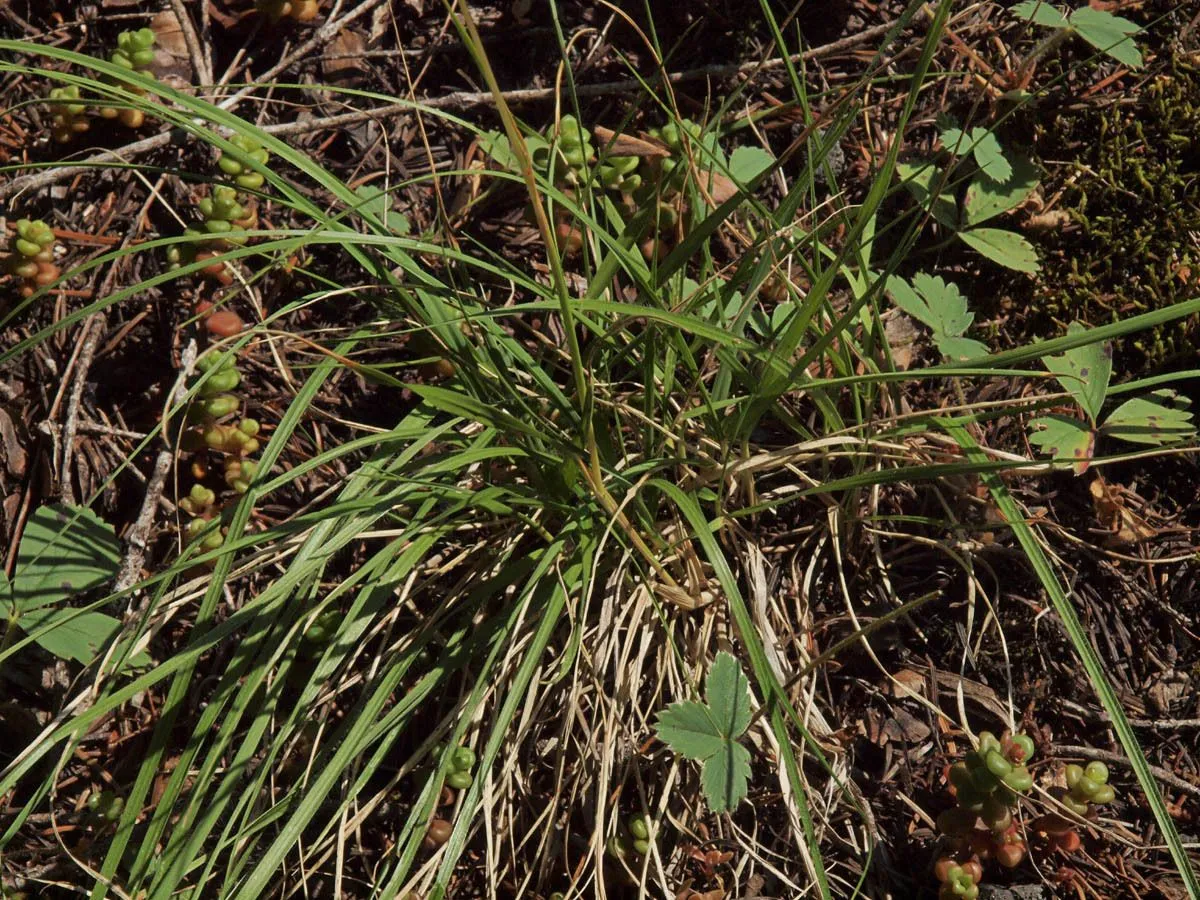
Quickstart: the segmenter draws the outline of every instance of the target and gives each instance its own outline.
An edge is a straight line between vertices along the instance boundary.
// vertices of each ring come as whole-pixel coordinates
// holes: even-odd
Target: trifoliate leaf
[[[707,705],[685,700],[676,702],[659,714],[656,728],[659,739],[668,744],[677,754],[703,763],[701,783],[711,810],[718,812],[732,810],[746,796],[750,757],[749,751],[735,740],[749,725],[751,714],[751,697],[748,681],[735,657],[722,651],[717,655],[706,681]]]
[[[701,784],[712,812],[732,812],[747,794],[750,771],[750,753],[741,743],[730,742],[703,763]]]
[[[1017,271],[1032,273],[1039,271],[1040,267],[1036,251],[1032,245],[1022,236],[1014,232],[1002,229],[983,227],[959,232],[959,237],[972,248],[998,264]]]
[[[774,157],[768,152],[762,148],[750,146],[743,146],[734,150],[729,159],[729,165],[731,177],[742,184],[748,184],[765,171],[774,163]]]
[[[1077,34],[1093,46],[1129,68],[1141,68],[1144,60],[1130,36],[1141,30],[1136,23],[1105,11],[1084,5],[1072,12],[1069,17],[1070,24]]]
[[[1068,21],[1062,10],[1043,0],[1024,0],[1011,8],[1011,13],[1021,18],[1043,26],[1057,28],[1064,28],[1068,26]]]
[[[23,615],[34,609],[61,601],[98,586],[114,576],[120,561],[121,547],[112,528],[88,508],[48,505],[36,509],[28,520],[18,551],[17,563],[12,580],[12,594],[18,612]]]
[[[1039,172],[1031,160],[1024,156],[1014,155],[1008,168],[1007,178],[998,180],[988,176],[986,171],[973,179],[966,192],[963,205],[963,220],[966,226],[974,226],[1020,206],[1036,188],[1039,182]]]
[[[1060,415],[1052,415],[1034,419],[1029,423],[1030,429],[1029,439],[1032,444],[1056,459],[1071,459],[1076,474],[1082,474],[1089,467],[1094,448],[1095,434],[1086,422]]]
[[[1153,391],[1152,399],[1141,397],[1132,399],[1120,405],[1108,416],[1100,430],[1105,434],[1133,443],[1153,445],[1159,445],[1179,442],[1195,436],[1196,430],[1192,420],[1192,414],[1188,409],[1189,401],[1172,390]]]
[[[1112,347],[1105,342],[1095,342],[1066,352],[1060,355],[1043,358],[1042,362],[1077,402],[1093,424],[1098,420],[1104,398],[1107,392],[1112,368]],[[1087,330],[1081,323],[1073,322],[1068,328],[1067,335],[1081,334]]]
[[[897,176],[922,207],[927,210],[936,221],[949,228],[957,228],[958,214],[956,201],[945,185],[945,173],[939,167],[927,162],[897,163],[896,168]]]

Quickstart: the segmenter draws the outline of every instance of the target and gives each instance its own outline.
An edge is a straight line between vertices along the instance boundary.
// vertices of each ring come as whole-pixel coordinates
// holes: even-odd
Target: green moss
[[[1032,307],[1061,322],[1078,319],[1095,326],[1166,306],[1200,295],[1200,67],[1177,57],[1131,98],[1099,108],[1090,101],[1082,110],[1065,107],[1054,116],[1042,115],[1036,127],[1039,156],[1046,161],[1069,160],[1073,165],[1060,168],[1065,189],[1058,207],[1071,215],[1072,225],[1041,239],[1046,268],[1032,299]],[[1180,320],[1139,336],[1126,347],[1126,368],[1156,367],[1177,355],[1193,353],[1200,329],[1194,320]]]

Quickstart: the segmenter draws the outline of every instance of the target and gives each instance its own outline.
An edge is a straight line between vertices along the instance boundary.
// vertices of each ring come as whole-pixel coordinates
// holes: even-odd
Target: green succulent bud
[[[1084,772],[1087,778],[1098,784],[1103,784],[1107,782],[1109,777],[1109,771],[1107,767],[1104,763],[1097,761],[1093,761],[1088,764]]]
[[[446,782],[449,786],[458,790],[464,790],[470,787],[473,782],[473,777],[469,772],[455,771],[446,776]]]
[[[455,770],[464,772],[469,771],[475,766],[476,760],[476,754],[470,747],[462,746],[456,749],[452,755],[450,763]]]
[[[623,860],[629,855],[630,849],[626,843],[619,836],[615,835],[608,839],[606,843],[606,849],[609,855],[618,860]]]
[[[1074,790],[1077,785],[1084,775],[1084,769],[1080,766],[1075,764],[1071,764],[1066,767],[1065,773],[1065,777],[1067,785],[1070,790]]]
[[[984,762],[988,770],[998,778],[1003,779],[1013,771],[1013,766],[1002,754],[998,749],[988,749],[984,755]]]
[[[643,841],[648,840],[649,836],[649,826],[644,816],[631,816],[627,822],[627,828],[630,833],[636,840]]]
[[[1105,784],[1101,784],[1091,798],[1091,803],[1098,805],[1106,804],[1112,802],[1115,798],[1115,791],[1111,785]]]
[[[1014,758],[1010,749],[1010,759],[1015,762],[1027,763],[1033,756],[1035,751],[1034,741],[1027,735],[1022,733],[1013,736],[1011,741],[1014,748],[1019,748],[1022,754],[1019,759]]]
[[[240,405],[239,398],[231,394],[220,394],[202,401],[203,412],[214,418],[220,418],[236,411]]]
[[[1033,778],[1031,774],[1025,766],[1017,766],[1008,775],[1003,778],[1004,784],[1012,790],[1019,793],[1023,793],[1031,789],[1033,782]]]
[[[648,841],[644,840],[635,840],[632,846],[635,853],[639,856],[646,856],[649,852],[650,846]]]
[[[214,530],[203,538],[201,545],[202,549],[209,551],[214,550],[223,545],[224,541],[224,535],[218,530]]]
[[[67,113],[73,116],[78,116],[85,111],[86,105],[80,102],[80,93],[77,85],[70,85],[64,87],[52,89],[49,94],[49,102],[58,106]]]
[[[36,257],[53,246],[55,240],[53,231],[43,220],[36,220],[20,219],[17,224],[14,246],[18,253],[27,257]]]
[[[237,428],[248,437],[254,437],[259,434],[261,427],[260,423],[256,419],[247,418],[239,421]]]

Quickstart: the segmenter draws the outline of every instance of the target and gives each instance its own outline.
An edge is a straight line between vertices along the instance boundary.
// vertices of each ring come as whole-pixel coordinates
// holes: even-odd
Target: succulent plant
[[[1015,867],[1023,859],[1027,849],[1014,816],[1018,796],[1032,788],[1033,779],[1027,767],[1035,748],[1029,735],[1004,733],[1000,738],[985,730],[980,733],[977,747],[960,762],[948,767],[947,773],[957,805],[941,813],[937,820],[938,829],[955,849],[955,855],[940,859],[935,871],[942,884],[938,900],[976,897],[982,876],[979,860],[992,859],[1004,867]]]
[[[474,779],[472,771],[476,763],[476,755],[472,749],[464,745],[455,749],[451,756],[449,771],[446,777],[446,783],[449,787],[459,790],[464,790],[470,787]]]
[[[238,134],[230,140],[237,150],[223,152],[216,162],[223,173],[233,178],[238,188],[245,190],[254,191],[261,188],[265,180],[263,175],[252,168],[252,162],[264,167],[269,163],[270,153],[251,137]]]
[[[265,14],[274,22],[287,18],[297,22],[305,22],[313,20],[320,13],[320,0],[257,0],[257,8]]]
[[[1085,767],[1076,764],[1068,765],[1065,772],[1066,788],[1053,788],[1052,793],[1064,806],[1077,816],[1087,819],[1095,819],[1100,805],[1112,802],[1115,798],[1115,791],[1108,782],[1109,772],[1106,764],[1094,760]],[[1073,852],[1081,846],[1081,840],[1076,829],[1076,821],[1058,813],[1052,812],[1041,816],[1031,823],[1031,830],[1046,836],[1051,847],[1066,852]]]
[[[155,60],[154,46],[156,41],[156,35],[149,27],[137,30],[123,32],[118,35],[118,48],[110,55],[110,60],[113,64],[133,72],[148,74]],[[100,112],[104,118],[115,118],[128,127],[137,129],[145,122],[145,115],[141,110],[132,108],[101,107]],[[125,84],[125,89],[134,94],[143,95],[145,91],[135,85]]]
[[[17,222],[16,231],[6,263],[7,271],[21,281],[19,292],[22,297],[29,297],[39,289],[56,281],[60,274],[60,269],[53,262],[54,257],[55,237],[51,228],[42,220],[21,219]]]
[[[626,194],[632,193],[640,187],[643,181],[642,175],[638,171],[641,161],[637,156],[614,156],[605,158],[596,166],[596,175],[600,183],[604,188]]]
[[[556,132],[548,131],[543,142],[534,145],[532,154],[534,163],[549,172],[557,183],[575,186],[586,184],[590,179],[590,166],[595,154],[588,132],[572,114],[561,117]],[[553,142],[557,136],[557,145]]]
[[[51,136],[56,143],[69,143],[76,135],[89,131],[90,125],[85,116],[86,106],[81,100],[79,88],[76,84],[53,89],[49,93],[48,102],[51,108]]]
[[[623,822],[620,830],[607,841],[606,848],[610,856],[620,860],[642,858],[650,852],[651,834],[650,822],[646,816],[636,814],[629,817]]]

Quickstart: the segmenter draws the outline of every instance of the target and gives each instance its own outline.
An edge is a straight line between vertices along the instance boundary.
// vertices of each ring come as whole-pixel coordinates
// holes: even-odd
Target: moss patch
[[[1053,181],[1066,186],[1058,208],[1070,213],[1072,225],[1040,239],[1045,268],[1031,299],[1031,307],[1059,321],[1081,320],[1095,326],[1200,296],[1200,65],[1176,56],[1136,94],[1136,101],[1077,111],[1066,107],[1053,115],[1041,115],[1035,128],[1038,152],[1043,161],[1072,160]],[[1200,324],[1194,316],[1137,336],[1121,349],[1126,371],[1158,367],[1195,350]],[[1031,320],[1035,332],[1051,333]]]

